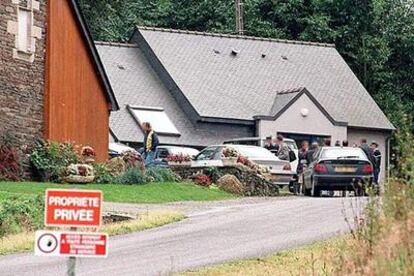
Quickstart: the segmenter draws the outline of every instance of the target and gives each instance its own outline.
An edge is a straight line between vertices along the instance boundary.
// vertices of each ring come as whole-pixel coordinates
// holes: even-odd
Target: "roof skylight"
[[[145,122],[149,122],[152,126],[154,131],[159,134],[174,135],[180,135],[180,133],[166,113],[163,108],[153,107],[140,107],[128,106],[129,111],[130,111],[134,118],[140,125]]]

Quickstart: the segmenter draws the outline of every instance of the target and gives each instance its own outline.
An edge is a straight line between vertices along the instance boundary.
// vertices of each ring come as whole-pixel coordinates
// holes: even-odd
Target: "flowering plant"
[[[123,152],[121,156],[122,160],[125,162],[126,168],[138,167],[143,168],[143,159],[139,153],[135,151],[129,150],[124,152]]]
[[[238,151],[236,149],[229,147],[225,147],[222,152],[223,156],[226,158],[236,158],[240,155]]]
[[[85,157],[92,157],[96,156],[96,152],[95,151],[92,147],[88,146],[83,146],[85,147],[82,147],[81,151],[81,155]]]
[[[172,154],[167,157],[167,161],[170,162],[174,162],[178,163],[187,162],[191,161],[192,159],[190,155],[176,154]]]
[[[195,183],[202,186],[206,186],[206,187],[210,186],[212,182],[210,177],[206,175],[202,174],[200,175],[198,175],[194,177],[194,179]]]

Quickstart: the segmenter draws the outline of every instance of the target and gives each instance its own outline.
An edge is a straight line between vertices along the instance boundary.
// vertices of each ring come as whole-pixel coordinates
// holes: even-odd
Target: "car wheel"
[[[312,179],[312,183],[311,194],[313,197],[320,197],[321,193],[320,187],[319,189],[316,185],[318,184],[316,183],[315,183],[314,179]]]

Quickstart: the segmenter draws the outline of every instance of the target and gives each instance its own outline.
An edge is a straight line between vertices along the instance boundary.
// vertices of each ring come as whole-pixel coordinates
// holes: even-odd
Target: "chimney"
[[[237,34],[242,35],[244,34],[244,30],[243,15],[244,12],[242,0],[235,0],[235,12],[236,26],[236,30]]]

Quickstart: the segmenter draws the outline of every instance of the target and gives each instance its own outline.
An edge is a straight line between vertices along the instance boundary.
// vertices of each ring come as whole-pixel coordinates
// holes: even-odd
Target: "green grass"
[[[235,196],[217,189],[210,189],[189,183],[173,183],[169,182],[161,183],[151,183],[143,185],[124,185],[102,184],[75,185],[67,184],[37,183],[33,182],[0,182],[0,200],[9,195],[43,194],[47,188],[85,189],[102,190],[104,197],[104,201],[113,202],[136,203],[160,203],[182,201],[203,201],[220,200],[234,198]]]
[[[256,258],[234,261],[210,267],[202,268],[198,270],[183,272],[175,275],[188,276],[196,275],[199,276],[238,276],[242,275],[257,276],[267,275],[271,276],[276,275],[333,275],[335,264],[330,261],[330,255],[332,250],[336,250],[341,247],[344,241],[345,237],[334,238],[278,253],[262,258]]]

